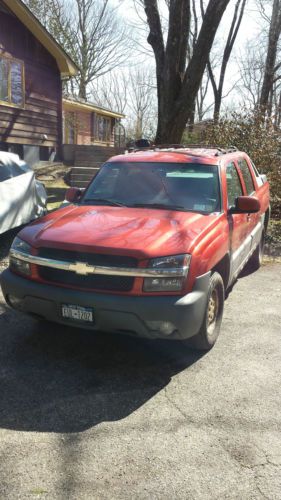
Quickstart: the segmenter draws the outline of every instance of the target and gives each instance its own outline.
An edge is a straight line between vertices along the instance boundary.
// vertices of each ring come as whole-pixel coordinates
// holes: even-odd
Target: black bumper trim
[[[18,309],[25,313],[34,314],[51,321],[81,328],[96,330],[130,333],[143,337],[154,338],[184,339],[194,335],[199,331],[205,314],[210,274],[209,272],[197,278],[192,291],[184,296],[135,296],[97,293],[64,288],[53,285],[40,283],[23,278],[13,273],[8,269],[1,274],[1,287],[6,301],[10,305],[8,296],[13,295],[21,301]],[[61,314],[61,303],[73,304],[94,308],[95,324],[87,324],[63,318]],[[169,321],[175,325],[175,332],[168,336],[147,328],[146,321]]]

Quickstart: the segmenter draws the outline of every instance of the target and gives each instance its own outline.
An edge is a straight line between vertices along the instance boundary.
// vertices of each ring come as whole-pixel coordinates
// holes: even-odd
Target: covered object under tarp
[[[44,214],[46,210],[46,205],[47,195],[43,184],[35,179],[34,171],[23,161],[15,154],[4,152],[0,152],[0,234],[10,229],[17,227],[30,221]]]

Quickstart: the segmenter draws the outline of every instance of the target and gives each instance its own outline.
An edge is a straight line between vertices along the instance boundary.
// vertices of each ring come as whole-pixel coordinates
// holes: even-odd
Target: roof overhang
[[[124,114],[119,113],[99,107],[89,103],[70,100],[71,99],[63,99],[63,110],[66,111],[80,111],[87,112],[92,113],[90,112],[95,112],[102,115],[117,118],[125,118]]]
[[[56,59],[62,78],[74,76],[78,73],[78,69],[76,65],[64,50],[48,32],[32,13],[23,3],[21,0],[1,0],[7,7],[26,27],[41,43],[52,56]]]

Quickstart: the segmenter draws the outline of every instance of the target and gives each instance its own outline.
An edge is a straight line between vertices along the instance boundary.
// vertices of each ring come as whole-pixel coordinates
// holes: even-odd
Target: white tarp
[[[12,228],[19,226],[32,220],[44,214],[45,213],[47,196],[44,186],[40,182],[36,181],[34,171],[16,155],[11,153],[0,152],[0,234]]]

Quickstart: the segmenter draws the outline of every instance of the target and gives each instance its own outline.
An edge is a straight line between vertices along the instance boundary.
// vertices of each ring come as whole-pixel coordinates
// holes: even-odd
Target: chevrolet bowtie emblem
[[[85,275],[92,274],[95,272],[95,267],[93,266],[88,266],[88,264],[86,263],[80,262],[76,262],[74,263],[69,265],[69,270],[81,275]]]

